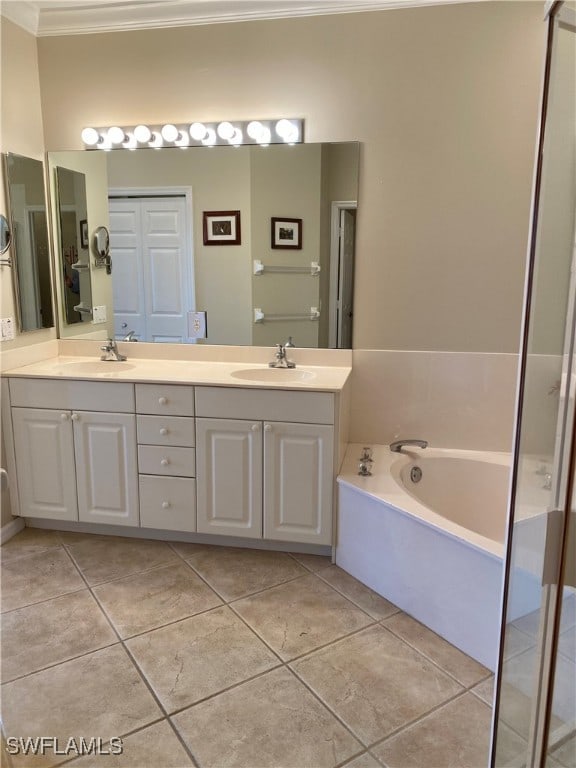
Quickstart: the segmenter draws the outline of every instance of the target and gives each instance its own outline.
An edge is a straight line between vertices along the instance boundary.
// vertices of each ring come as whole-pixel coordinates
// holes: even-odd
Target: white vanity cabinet
[[[136,396],[140,505],[140,526],[146,528],[191,532],[196,532],[196,464],[194,410],[194,387],[184,385],[136,384],[135,392]]]
[[[329,393],[202,387],[196,387],[197,440],[197,530],[201,532],[271,540],[318,544],[332,544],[332,493],[334,462],[334,396]]]
[[[12,421],[21,515],[28,517],[134,526],[139,525],[136,451],[136,431],[133,386],[129,384],[42,380],[10,379],[10,392]],[[98,406],[113,410],[94,411]]]

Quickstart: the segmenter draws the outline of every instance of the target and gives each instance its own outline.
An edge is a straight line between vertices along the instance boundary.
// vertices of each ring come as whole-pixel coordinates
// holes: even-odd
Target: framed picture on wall
[[[292,218],[271,217],[271,247],[274,249],[302,249],[302,219]]]
[[[80,244],[81,248],[86,249],[88,248],[88,224],[87,220],[82,220],[79,222],[80,230]]]
[[[237,245],[241,244],[241,236],[240,211],[205,211],[203,214],[203,245]]]

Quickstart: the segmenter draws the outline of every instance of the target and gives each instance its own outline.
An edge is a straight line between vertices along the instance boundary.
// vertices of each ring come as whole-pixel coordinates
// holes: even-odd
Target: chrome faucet
[[[295,347],[290,336],[284,344],[277,344],[275,345],[277,349],[275,355],[275,359],[269,363],[269,368],[295,368],[297,364],[286,357],[286,349]]]
[[[116,342],[114,339],[110,338],[106,345],[101,346],[101,350],[105,353],[99,358],[103,361],[124,361],[127,359],[127,355],[122,355],[118,350]]]
[[[138,340],[136,337],[136,333],[134,330],[130,330],[123,338],[122,341],[129,342],[137,342]]]
[[[407,439],[405,440],[399,440],[391,443],[389,447],[392,452],[401,452],[404,446],[413,446],[418,447],[423,449],[428,446],[428,441],[411,439]]]

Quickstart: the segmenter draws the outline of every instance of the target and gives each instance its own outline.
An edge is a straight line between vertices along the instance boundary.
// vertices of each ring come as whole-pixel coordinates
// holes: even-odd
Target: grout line
[[[36,601],[17,607],[9,609],[0,613],[0,616],[4,616],[19,610],[25,609],[33,606],[42,604],[50,601],[86,590],[88,588],[85,586],[66,592],[60,593],[44,599]]]
[[[395,610],[392,611],[384,617],[380,618],[372,615],[368,610],[343,591],[322,576],[321,572],[315,573],[321,580],[359,608],[365,613],[371,616],[377,622],[385,620],[401,612],[401,609],[394,605]],[[378,597],[393,605],[390,601],[376,593],[368,587],[357,580],[360,585],[374,594]]]
[[[469,685],[464,683],[453,673],[444,668],[440,663],[406,639],[389,627],[384,624],[387,619],[383,619],[380,623],[383,628],[399,640],[416,652],[443,673],[459,684],[464,690],[468,690],[487,679],[492,673],[488,674]],[[481,664],[465,654],[454,646],[450,646],[476,663]],[[441,640],[445,640],[438,635]],[[450,645],[448,641],[444,641]],[[423,627],[428,628],[423,625]]]

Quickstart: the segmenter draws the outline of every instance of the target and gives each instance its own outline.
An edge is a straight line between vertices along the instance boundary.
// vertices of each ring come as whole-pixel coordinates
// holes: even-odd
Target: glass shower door
[[[575,453],[574,404],[576,391],[575,318],[576,120],[576,4],[556,2],[550,10],[548,46],[536,184],[519,393],[504,598],[503,640],[498,670],[491,765],[524,768],[576,768],[576,662],[574,650],[576,604],[573,554],[574,466]]]

